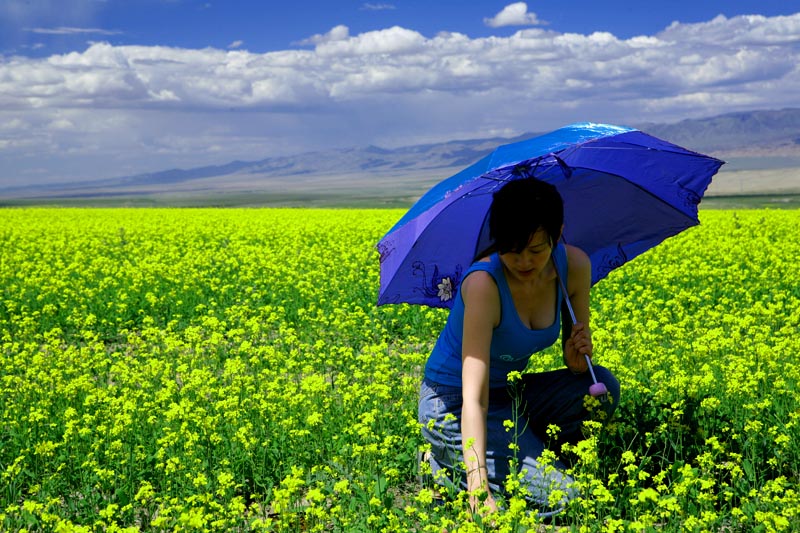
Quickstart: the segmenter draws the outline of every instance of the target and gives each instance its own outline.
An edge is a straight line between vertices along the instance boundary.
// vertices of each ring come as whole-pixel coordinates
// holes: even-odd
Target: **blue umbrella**
[[[685,149],[632,128],[579,122],[544,135],[499,147],[478,162],[436,185],[420,198],[378,243],[381,265],[378,304],[408,303],[450,308],[461,278],[477,255],[489,246],[488,214],[493,192],[508,181],[532,176],[555,185],[564,199],[565,216],[563,239],[587,252],[592,262],[592,283],[599,281],[611,271],[670,237],[698,223],[697,207],[707,187],[723,161]]]

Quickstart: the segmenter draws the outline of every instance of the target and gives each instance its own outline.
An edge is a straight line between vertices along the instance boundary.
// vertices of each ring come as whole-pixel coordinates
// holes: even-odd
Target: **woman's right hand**
[[[574,373],[578,374],[588,371],[588,365],[585,355],[591,358],[593,349],[591,336],[585,324],[578,322],[572,326],[571,336],[566,342],[564,346],[564,359],[568,368]]]
[[[497,504],[491,493],[487,493],[486,497],[483,501],[477,496],[472,493],[469,497],[469,502],[472,512],[479,514],[484,519],[498,512]]]

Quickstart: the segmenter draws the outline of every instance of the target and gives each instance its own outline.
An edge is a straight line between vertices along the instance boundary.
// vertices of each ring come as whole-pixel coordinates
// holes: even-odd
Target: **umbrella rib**
[[[476,179],[480,179],[494,183],[489,183],[478,186],[464,194],[462,197],[466,197],[477,196],[481,195],[490,194],[494,192],[495,188],[489,188],[490,185],[494,185],[508,181],[508,180],[500,178],[490,177],[492,176],[481,175]]]
[[[707,159],[716,159],[709,156],[680,147],[670,149],[670,147],[656,147],[639,145],[632,143],[628,143],[624,146],[595,146],[594,143],[598,140],[593,140],[581,145],[570,146],[562,150],[552,153],[570,153],[579,150],[617,150],[624,151],[645,149],[649,151],[677,154],[686,156],[690,155]]]

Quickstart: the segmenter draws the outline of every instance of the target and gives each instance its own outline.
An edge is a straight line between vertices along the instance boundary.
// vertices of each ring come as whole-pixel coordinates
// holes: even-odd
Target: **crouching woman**
[[[533,178],[510,181],[494,194],[488,219],[492,247],[476,259],[465,275],[446,323],[428,359],[420,392],[418,417],[431,450],[428,459],[435,479],[447,485],[447,479],[470,492],[470,503],[475,511],[484,505],[491,511],[497,511],[496,496],[503,495],[503,486],[512,463],[520,469],[529,499],[543,514],[556,513],[577,494],[563,468],[547,468],[538,461],[545,448],[547,426],[559,426],[559,443],[580,441],[582,424],[591,416],[583,403],[592,381],[584,354],[591,356],[593,349],[589,324],[590,260],[582,250],[559,241],[563,225],[563,201],[554,186]],[[533,355],[555,344],[561,331],[565,368],[547,372],[525,374],[511,386],[508,381],[509,372],[522,372]],[[609,390],[609,401],[602,403],[605,416],[611,415],[619,399],[619,383],[608,369],[595,365],[595,375]],[[564,283],[576,315],[576,324],[562,312],[563,295],[559,276]],[[553,502],[550,496],[557,490],[561,501]],[[488,493],[482,503],[477,498],[482,491]],[[505,427],[510,420],[515,428],[510,431]]]

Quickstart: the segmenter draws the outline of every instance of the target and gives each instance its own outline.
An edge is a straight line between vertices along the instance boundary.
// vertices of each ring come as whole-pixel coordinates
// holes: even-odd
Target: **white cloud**
[[[387,3],[372,3],[368,2],[361,5],[361,10],[373,11],[392,10],[396,9],[395,5]]]
[[[746,15],[730,18],[720,15],[708,22],[689,24],[674,22],[662,32],[656,36],[662,40],[678,42],[706,44],[713,43],[730,46],[748,46],[783,45],[800,44],[798,29],[800,22],[797,14],[789,16],[780,16],[768,18],[760,15]]]
[[[177,166],[193,166],[336,146],[367,144],[394,145],[478,136],[494,131],[511,132],[540,131],[583,120],[626,124],[667,121],[744,109],[796,107],[800,86],[800,14],[786,17],[721,17],[699,24],[674,24],[655,35],[621,39],[609,33],[570,34],[530,27],[507,37],[472,38],[460,33],[442,33],[430,38],[401,26],[354,35],[343,25],[308,40],[315,47],[259,54],[239,49],[226,50],[92,44],[84,51],[42,58],[0,57],[0,182],[49,165],[65,176],[104,177]]]
[[[340,41],[349,38],[349,28],[344,25],[337,25],[328,32],[324,34],[316,34],[297,43],[301,45],[317,45],[329,42]]]
[[[541,25],[545,23],[540,21],[535,13],[528,11],[528,5],[524,2],[517,2],[506,6],[492,18],[485,18],[484,23],[488,26],[494,28],[509,26]]]
[[[325,40],[318,43],[316,49],[317,55],[330,56],[338,56],[384,54],[388,54],[387,61],[392,62],[391,56],[396,56],[402,61],[403,56],[416,51],[425,52],[425,38],[418,32],[397,26],[384,30],[367,32],[354,37],[346,37],[346,33],[340,38]]]
[[[236,40],[229,44],[227,48],[230,49],[236,49],[241,48],[244,43],[242,40]]]
[[[47,128],[53,130],[71,130],[75,128],[74,124],[70,120],[62,118],[53,120],[50,124],[48,124]]]
[[[35,28],[25,29],[27,31],[38,34],[61,35],[95,34],[108,36],[121,34],[123,32],[112,30],[108,30],[96,28],[86,28],[66,27],[49,28]]]

